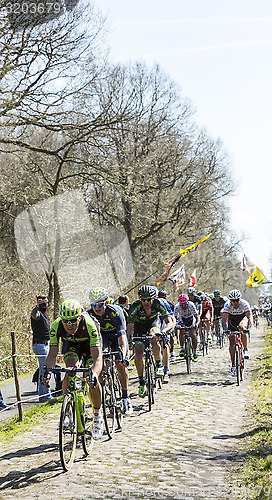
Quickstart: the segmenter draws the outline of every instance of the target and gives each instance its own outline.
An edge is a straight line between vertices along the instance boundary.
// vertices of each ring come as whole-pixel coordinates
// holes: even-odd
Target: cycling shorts
[[[82,355],[84,359],[84,364],[86,367],[94,363],[93,362],[93,361],[90,350],[90,345],[89,341],[77,342],[70,341],[68,340],[64,340],[63,343],[62,349],[62,353],[64,356],[64,361],[65,361],[69,358],[74,358],[78,361],[82,359]]]
[[[196,318],[193,316],[189,316],[191,317],[185,318],[180,319],[178,326],[185,327],[183,326],[190,327],[194,327],[196,323]]]
[[[151,330],[155,330],[156,334],[161,332],[161,323],[160,318],[156,317],[145,321],[143,322],[134,322],[134,336],[136,337],[140,337],[144,335],[148,335],[150,331]],[[141,344],[141,342],[136,340],[135,344]]]
[[[108,334],[104,335],[102,334],[103,349],[108,349],[112,352],[114,352],[119,351],[119,347],[118,340],[117,336],[114,334]],[[122,359],[122,357],[121,352],[118,352],[118,353],[114,355],[116,361]]]
[[[200,317],[201,321],[203,318],[204,320],[206,316],[209,311],[209,314],[207,318],[208,319],[210,319],[210,313],[209,309],[202,311],[202,313]]]

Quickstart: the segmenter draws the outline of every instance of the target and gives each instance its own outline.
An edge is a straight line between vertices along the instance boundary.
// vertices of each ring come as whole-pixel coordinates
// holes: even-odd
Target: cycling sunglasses
[[[231,302],[239,302],[240,299],[231,299]]]
[[[105,304],[104,300],[103,302],[91,303],[92,308],[93,307],[97,307],[97,306],[101,307]]]
[[[153,299],[151,298],[141,298],[141,301],[145,302],[149,302]]]
[[[74,318],[70,319],[62,319],[62,322],[65,324],[70,323],[75,324],[78,320],[78,318]]]

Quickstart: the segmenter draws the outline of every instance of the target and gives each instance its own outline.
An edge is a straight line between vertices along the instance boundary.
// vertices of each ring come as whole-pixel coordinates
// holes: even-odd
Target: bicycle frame
[[[241,332],[237,331],[233,331],[235,332],[230,332],[229,336],[230,335],[234,337],[234,350],[235,348],[234,355],[234,359],[236,370],[237,385],[239,386],[241,381],[243,380],[244,362],[244,349],[241,338]]]
[[[152,351],[151,341],[154,337],[149,335],[145,335],[141,337],[133,337],[133,341],[140,341],[143,345],[143,353],[145,369],[146,376],[146,380],[148,395],[148,406],[150,412],[151,408],[155,401],[155,394],[157,387],[156,388],[158,379],[155,376],[155,364]]]

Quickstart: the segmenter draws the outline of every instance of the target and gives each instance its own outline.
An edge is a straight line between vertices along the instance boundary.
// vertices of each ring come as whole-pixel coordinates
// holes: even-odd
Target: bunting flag
[[[189,283],[189,287],[193,287],[197,286],[196,272],[196,268],[191,275],[189,279],[190,280]]]
[[[183,264],[179,269],[175,271],[172,275],[167,278],[173,282],[175,291],[177,291],[179,287],[185,283],[185,269]]]
[[[201,243],[208,239],[211,235],[213,233],[211,233],[202,239],[198,241],[192,245],[183,250],[184,249],[180,248],[180,253],[182,258],[184,257],[191,251],[195,248]]]
[[[247,286],[251,288],[259,286],[265,282],[267,281],[266,278],[260,270],[256,267],[253,272],[247,280],[246,283]]]
[[[176,254],[166,265],[165,263],[165,270],[163,274],[158,278],[156,280],[156,284],[158,285],[167,280],[168,277],[172,268],[181,257],[181,255],[180,254]]]
[[[241,269],[249,274],[252,267],[254,267],[254,263],[253,263],[249,260],[245,254],[244,253],[241,264]]]

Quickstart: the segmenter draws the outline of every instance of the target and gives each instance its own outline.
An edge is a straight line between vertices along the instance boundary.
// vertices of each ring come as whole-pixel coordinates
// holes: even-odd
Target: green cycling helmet
[[[139,298],[152,298],[156,296],[156,293],[153,286],[143,285],[138,291]]]
[[[70,299],[68,299],[61,304],[59,310],[59,315],[61,319],[68,319],[66,320],[78,318],[81,314],[83,309],[78,301]]]

